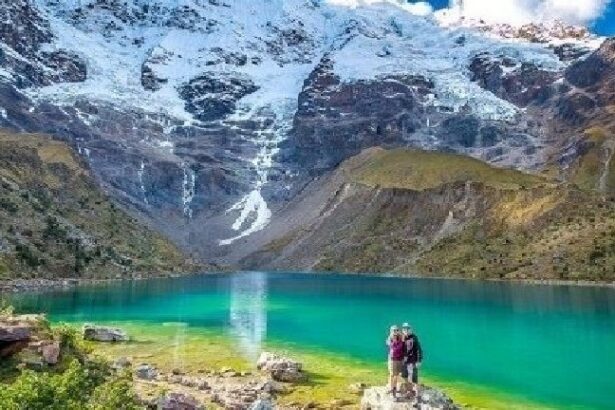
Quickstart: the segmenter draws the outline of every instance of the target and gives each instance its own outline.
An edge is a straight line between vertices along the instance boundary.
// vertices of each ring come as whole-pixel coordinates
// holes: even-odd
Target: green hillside
[[[476,159],[461,155],[427,151],[397,149],[395,150],[374,150],[371,158],[356,169],[351,177],[354,180],[373,187],[410,189],[415,190],[425,190],[449,183],[470,181],[483,183],[489,186],[504,188],[532,187],[545,182],[543,178],[509,169],[497,168]]]
[[[66,144],[38,135],[17,135],[0,131],[0,279],[18,278],[91,277],[114,277],[139,273],[147,274],[167,272],[186,267],[184,257],[175,247],[162,237],[143,226],[112,203],[100,190],[84,165]]]

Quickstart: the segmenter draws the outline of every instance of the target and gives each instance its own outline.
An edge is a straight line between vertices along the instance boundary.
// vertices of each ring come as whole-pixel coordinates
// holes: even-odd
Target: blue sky
[[[613,0],[607,11],[604,16],[594,23],[592,29],[597,33],[603,35],[615,35],[615,0]],[[450,0],[428,0],[434,8],[443,8],[448,6]],[[575,0],[569,0],[572,1],[577,1]]]

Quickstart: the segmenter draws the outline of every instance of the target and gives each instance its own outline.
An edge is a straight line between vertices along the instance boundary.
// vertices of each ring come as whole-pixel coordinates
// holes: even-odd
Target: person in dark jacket
[[[402,375],[408,381],[410,389],[417,398],[419,393],[418,374],[418,369],[420,368],[423,358],[423,353],[421,345],[418,338],[414,333],[411,327],[407,322],[402,325],[402,338],[404,342],[404,363]]]

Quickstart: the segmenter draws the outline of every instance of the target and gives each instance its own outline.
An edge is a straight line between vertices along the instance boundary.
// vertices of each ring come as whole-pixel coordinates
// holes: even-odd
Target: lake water
[[[236,273],[85,286],[73,290],[14,296],[13,303],[22,311],[47,311],[52,321],[85,322],[111,322],[136,321],[148,323],[183,322],[191,326],[228,332],[237,336],[245,353],[251,356],[257,355],[262,344],[269,340],[293,343],[307,349],[318,349],[379,363],[385,359],[384,341],[389,325],[409,321],[420,337],[425,351],[424,372],[440,380],[460,381],[502,392],[554,407],[615,408],[615,290],[606,288],[530,285],[468,281],[385,278],[333,275],[262,273]]]

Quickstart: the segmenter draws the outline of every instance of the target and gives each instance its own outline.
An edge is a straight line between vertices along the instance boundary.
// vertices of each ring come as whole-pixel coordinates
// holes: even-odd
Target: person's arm
[[[423,359],[423,351],[420,343],[418,337],[416,337],[415,344],[416,342],[417,356],[417,364],[418,364],[422,363]]]

